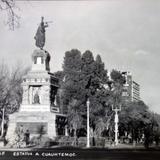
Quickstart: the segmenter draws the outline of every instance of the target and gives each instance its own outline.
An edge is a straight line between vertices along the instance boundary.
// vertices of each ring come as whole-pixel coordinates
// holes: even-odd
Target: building
[[[125,99],[125,100],[130,101],[136,101],[136,102],[140,100],[140,85],[133,80],[133,77],[131,73],[129,72],[122,72],[122,74],[125,78],[126,82],[124,85],[123,92],[122,94]]]

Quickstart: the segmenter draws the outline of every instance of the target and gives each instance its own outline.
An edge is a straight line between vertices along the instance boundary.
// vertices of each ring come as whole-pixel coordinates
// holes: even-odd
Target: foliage
[[[76,144],[76,140],[75,137],[63,136],[62,138],[61,136],[58,140],[59,145],[62,146],[74,146]]]
[[[115,108],[118,104],[119,106],[122,102],[122,97],[123,85],[125,82],[125,77],[122,76],[121,72],[114,70],[113,69],[110,75],[111,77],[110,88],[112,91],[112,103],[114,106]]]
[[[55,142],[50,138],[46,136],[41,137],[41,141],[39,141],[39,135],[38,137],[36,136],[32,137],[32,138],[30,142],[30,145],[35,147],[38,148],[47,148],[53,146],[51,145],[56,145],[59,144]]]
[[[64,58],[63,71],[58,73],[62,74],[61,75],[60,89],[59,103],[60,101],[63,106],[63,110],[68,116],[68,125],[70,130],[74,130],[74,135],[82,128],[86,128],[86,103],[88,98],[90,102],[90,126],[97,135],[101,136],[102,130],[108,130],[112,120],[113,120],[113,113],[111,107],[113,103],[115,97],[119,97],[120,101],[121,91],[118,90],[123,84],[124,80],[122,76],[118,71],[114,70],[110,73],[112,78],[110,82],[104,64],[101,59],[100,55],[97,55],[95,60],[92,53],[92,52],[88,50],[81,54],[79,50],[74,49],[70,51],[67,51]],[[113,84],[110,86],[111,82]]]
[[[130,134],[132,138],[132,141],[134,141],[138,142],[143,136],[144,134],[145,138],[145,146],[148,147],[149,145],[153,140],[153,126],[154,128],[157,124],[152,115],[150,111],[149,113],[148,106],[146,106],[144,102],[140,101],[138,102],[131,102],[125,105],[122,110],[120,114],[120,127],[122,132],[121,133],[125,131],[128,133],[126,134]]]
[[[79,137],[78,140],[78,146],[81,147],[86,147],[87,139],[86,137]]]
[[[125,82],[125,77],[121,73],[121,72],[113,69],[110,74],[110,78],[108,77],[107,72],[100,56],[98,54],[94,60],[93,53],[87,50],[83,54],[78,50],[74,49],[66,52],[65,55],[63,67],[63,71],[59,72],[60,82],[60,92],[59,101],[61,102],[63,110],[68,116],[68,125],[70,133],[74,130],[74,136],[79,136],[80,131],[82,128],[86,130],[86,110],[87,108],[86,103],[88,98],[90,102],[90,126],[93,132],[93,136],[101,137],[106,131],[106,135],[113,136],[114,130],[114,112],[112,111],[112,107],[117,107],[122,106],[122,110],[120,113],[119,121],[120,135],[130,134],[132,136],[132,140],[140,140],[144,134],[147,139],[147,131],[150,130],[150,134],[154,130],[154,126],[156,126],[156,122],[152,115],[149,111],[147,106],[142,101],[136,102],[125,102],[122,97],[123,85]]]
[[[23,75],[25,75],[28,70],[28,68],[26,69],[22,68],[22,67],[17,65],[17,66],[10,71],[7,66],[8,65],[2,64],[1,63],[0,70],[0,87],[1,91],[0,96],[0,106],[1,108],[5,107],[7,113],[12,113],[16,111],[19,107],[22,100],[22,89],[21,84]]]
[[[102,138],[97,137],[99,138],[95,138],[96,143],[96,147],[105,147],[105,138],[101,137]]]
[[[21,102],[22,100],[22,89],[21,84],[23,75],[28,71],[28,68],[26,69],[18,65],[14,68],[11,70],[9,70],[8,66],[2,63],[1,65],[0,63],[0,91],[1,89],[0,96],[0,124],[2,120],[2,109],[4,108],[5,113],[4,118],[4,125],[5,129],[7,129],[7,127],[5,127],[7,125],[8,121],[8,114],[10,114],[18,110]]]

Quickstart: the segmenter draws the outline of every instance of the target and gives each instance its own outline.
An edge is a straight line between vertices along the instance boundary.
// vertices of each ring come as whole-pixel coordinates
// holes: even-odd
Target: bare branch
[[[19,27],[19,23],[20,17],[17,15],[16,10],[17,9],[18,9],[15,4],[15,0],[0,0],[0,10],[5,10],[7,12],[8,16],[7,23],[6,23],[9,27],[12,31],[13,30],[18,27]]]

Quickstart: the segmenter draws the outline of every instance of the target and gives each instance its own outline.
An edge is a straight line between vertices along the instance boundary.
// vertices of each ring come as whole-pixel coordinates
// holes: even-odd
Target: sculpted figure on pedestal
[[[44,24],[44,17],[42,17],[41,20],[41,22],[37,30],[36,34],[34,38],[36,41],[36,43],[35,43],[38,48],[43,49],[43,48],[45,44],[45,28],[48,27],[48,23],[46,21]]]

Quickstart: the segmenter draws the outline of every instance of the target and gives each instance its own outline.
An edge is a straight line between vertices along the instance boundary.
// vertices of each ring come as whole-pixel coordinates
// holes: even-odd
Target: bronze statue
[[[48,27],[48,23],[46,21],[44,24],[44,17],[42,17],[41,20],[41,22],[37,30],[36,34],[34,38],[36,41],[36,43],[35,43],[37,47],[41,48],[39,49],[43,49],[43,48],[45,44],[45,28]]]
[[[40,101],[38,91],[37,91],[34,96],[34,104],[40,104]]]

